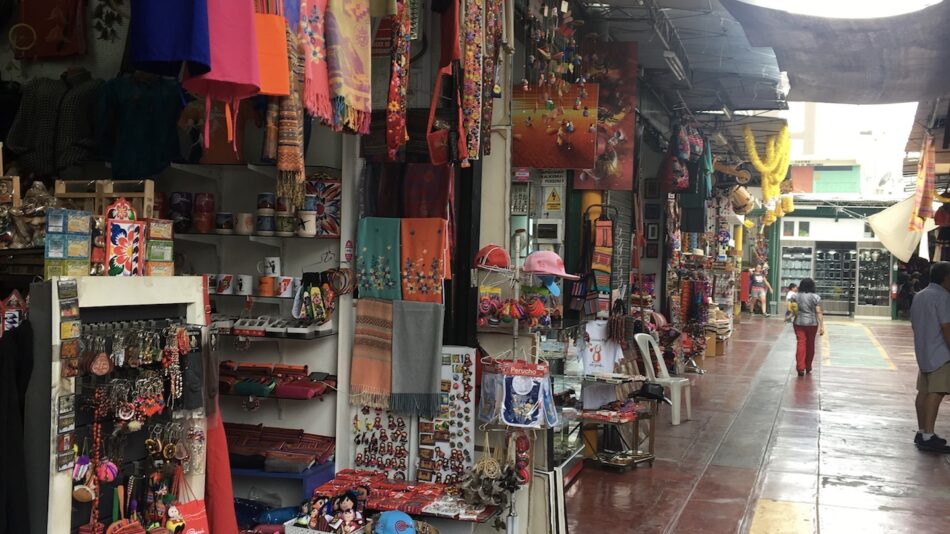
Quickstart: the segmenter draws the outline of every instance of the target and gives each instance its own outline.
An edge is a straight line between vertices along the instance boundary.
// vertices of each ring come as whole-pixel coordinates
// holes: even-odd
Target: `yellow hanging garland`
[[[744,130],[744,135],[748,157],[753,166],[761,175],[762,180],[763,202],[767,207],[768,211],[764,220],[766,226],[770,225],[783,215],[785,211],[780,203],[781,199],[781,184],[787,174],[790,161],[790,136],[786,125],[778,135],[767,138],[766,143],[766,161],[762,160],[758,153],[754,136],[750,127],[746,126]]]

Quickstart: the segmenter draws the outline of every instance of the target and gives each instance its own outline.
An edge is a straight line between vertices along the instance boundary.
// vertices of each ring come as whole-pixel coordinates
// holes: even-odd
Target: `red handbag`
[[[186,480],[183,470],[179,465],[176,471],[175,479],[176,483],[175,495],[179,497],[179,502],[175,505],[178,510],[185,525],[185,532],[192,534],[211,534],[205,503],[203,499],[197,499]],[[191,498],[191,500],[186,502],[181,502],[186,498]]]
[[[444,165],[450,162],[450,129],[441,127],[433,132],[437,106],[441,93],[441,86],[443,77],[452,75],[452,66],[448,65],[441,68],[438,72],[430,107],[426,137],[430,156],[430,160],[433,165]],[[465,136],[459,131],[458,154],[467,154]],[[458,110],[457,126],[461,129],[462,119],[461,106]],[[460,104],[461,100],[458,90],[456,90],[456,99]]]

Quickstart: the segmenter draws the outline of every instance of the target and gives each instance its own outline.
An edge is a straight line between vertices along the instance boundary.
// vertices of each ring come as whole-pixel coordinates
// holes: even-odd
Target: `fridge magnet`
[[[71,450],[69,451],[56,454],[56,468],[58,472],[66,471],[73,469],[75,462],[75,452]]]
[[[74,279],[60,279],[57,283],[57,289],[59,300],[78,298],[78,290],[77,281]]]
[[[61,378],[70,378],[78,376],[79,372],[79,358],[61,359]]]
[[[57,421],[57,434],[63,434],[75,430],[75,413],[69,413],[67,414],[59,414]]]
[[[60,300],[61,318],[66,319],[79,318],[79,308],[78,299],[68,299],[66,300]]]
[[[61,342],[59,356],[60,359],[65,359],[78,358],[80,355],[80,339],[72,339],[70,340],[65,340]]]
[[[81,335],[81,322],[78,320],[63,320],[60,325],[60,339],[67,340],[78,339]]]
[[[75,412],[75,394],[65,394],[58,397],[58,414],[67,414]]]

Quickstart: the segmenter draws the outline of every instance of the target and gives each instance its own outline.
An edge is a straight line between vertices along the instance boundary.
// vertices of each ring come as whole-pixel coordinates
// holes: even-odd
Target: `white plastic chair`
[[[685,389],[686,420],[691,420],[691,383],[688,378],[670,377],[658,345],[654,338],[650,334],[641,333],[635,335],[635,341],[644,359],[645,374],[650,382],[658,383],[670,390],[670,394],[672,417],[672,425],[680,425],[681,406],[683,402],[683,390]],[[658,379],[654,370],[654,355],[659,363],[658,368],[661,373]]]

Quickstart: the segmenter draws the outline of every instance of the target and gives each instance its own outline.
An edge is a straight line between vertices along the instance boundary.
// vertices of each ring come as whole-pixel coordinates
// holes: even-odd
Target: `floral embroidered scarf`
[[[408,4],[409,0],[397,0],[397,12],[393,19],[390,81],[386,114],[387,118],[386,135],[389,160],[395,160],[401,147],[405,145],[409,138],[406,127],[406,114],[410,56],[411,18]]]
[[[369,0],[329,0],[327,5],[325,30],[327,49],[328,79],[332,113],[332,126],[335,131],[344,131],[360,134],[368,134],[371,120],[371,26],[369,4]]]
[[[448,255],[447,220],[438,218],[408,218],[401,221],[401,264],[402,294],[404,300],[423,302],[443,303],[443,286]]]
[[[400,266],[400,219],[370,217],[359,220],[358,233],[357,277],[360,298],[376,298],[390,300],[398,300],[402,298],[399,280]]]
[[[332,113],[330,103],[326,44],[325,37],[325,19],[327,0],[301,0],[299,26],[300,30],[301,52],[304,57],[305,72],[303,96],[303,102],[306,110],[326,124],[330,124],[332,120]]]

